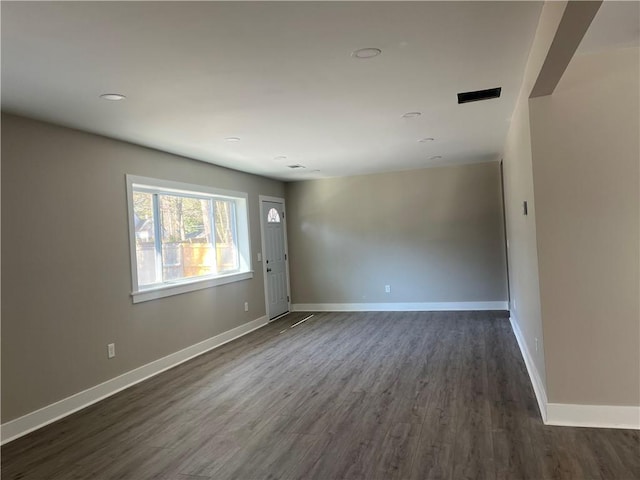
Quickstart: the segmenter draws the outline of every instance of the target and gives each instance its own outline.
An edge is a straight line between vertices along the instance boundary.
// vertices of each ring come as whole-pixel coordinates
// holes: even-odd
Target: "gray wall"
[[[19,117],[2,114],[2,422],[8,421],[58,400],[264,315],[264,292],[261,264],[254,263],[254,279],[132,305],[125,174],[149,176],[248,192],[252,254],[254,259],[260,248],[258,194],[284,196],[284,187],[281,183],[113,140]],[[106,344],[116,342],[117,357],[107,360]],[[244,312],[244,301],[250,304],[249,313]]]
[[[531,130],[541,296],[547,369],[547,390],[549,401],[556,403],[605,405],[640,405],[640,136],[640,88],[638,47],[574,56],[553,95],[530,100]]]
[[[298,303],[445,302],[507,301],[503,223],[499,167],[498,162],[464,166],[421,169],[422,170],[289,183],[286,187],[288,234],[291,269],[292,301]],[[391,284],[391,294],[386,294],[383,287]]]
[[[510,294],[511,298],[510,309],[511,317],[521,332],[524,342],[531,357],[542,387],[546,389],[544,340],[540,301],[536,225],[536,207],[537,201],[534,197],[528,97],[541,69],[565,9],[567,2],[545,2],[527,63],[520,93],[510,124],[505,143],[503,160],[504,174],[505,207],[507,226]],[[528,201],[528,216],[523,214],[523,201]]]

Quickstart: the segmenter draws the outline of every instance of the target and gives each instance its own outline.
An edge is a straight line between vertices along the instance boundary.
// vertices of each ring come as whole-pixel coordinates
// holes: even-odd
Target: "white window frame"
[[[126,175],[127,199],[132,282],[132,295],[133,303],[137,303],[217,286],[253,278],[249,219],[248,206],[248,193],[221,189],[212,187],[132,175]],[[148,287],[139,287],[138,283],[133,194],[135,188],[139,188],[149,193],[186,195],[234,200],[236,205],[236,227],[240,268],[238,272],[216,275],[210,275],[165,282]],[[158,221],[156,211],[153,220]]]

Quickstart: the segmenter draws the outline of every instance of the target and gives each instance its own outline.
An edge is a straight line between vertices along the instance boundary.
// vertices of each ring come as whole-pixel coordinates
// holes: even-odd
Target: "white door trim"
[[[270,319],[268,296],[268,287],[266,267],[266,262],[264,261],[265,247],[265,230],[262,206],[264,202],[271,202],[282,203],[284,212],[283,221],[284,244],[286,257],[285,258],[285,264],[287,279],[287,293],[288,301],[287,303],[289,312],[292,312],[291,305],[290,270],[289,269],[289,254],[287,234],[287,215],[285,198],[263,195],[259,195],[259,208],[260,222],[261,244],[261,260],[262,266],[265,301],[265,309],[267,318]]]

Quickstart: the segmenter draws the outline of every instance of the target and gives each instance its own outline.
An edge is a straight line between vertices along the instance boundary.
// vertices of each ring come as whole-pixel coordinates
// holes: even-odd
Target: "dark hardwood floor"
[[[597,479],[628,480],[640,478],[640,431],[543,426],[536,400],[505,312],[411,313],[322,313],[293,328],[288,328],[308,314],[292,314],[250,334],[2,447],[2,479],[110,480],[303,479]]]

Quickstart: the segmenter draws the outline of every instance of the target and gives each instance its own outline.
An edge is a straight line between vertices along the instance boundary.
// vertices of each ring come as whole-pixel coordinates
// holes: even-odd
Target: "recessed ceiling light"
[[[443,157],[439,155],[435,155],[437,156],[433,156],[428,159],[431,160],[435,160],[440,159]]]
[[[303,165],[299,164],[295,164],[291,165],[288,165],[288,168],[293,169],[302,169],[307,168]]]
[[[225,140],[229,142],[239,142],[240,140],[240,138],[238,137],[226,137]]]
[[[421,114],[421,112],[408,112],[404,114],[401,116],[404,118],[415,118],[420,116]]]
[[[274,160],[277,161],[282,161],[287,159],[287,157],[283,155],[279,156],[274,157]]]
[[[419,143],[424,143],[434,141],[434,138],[430,137],[426,137],[428,138],[423,138],[417,141],[421,142]]]
[[[361,59],[367,59],[375,57],[381,54],[382,50],[378,48],[374,48],[368,47],[370,48],[364,48],[353,51],[351,55],[356,58]]]
[[[119,101],[125,99],[125,95],[114,93],[104,93],[106,94],[101,94],[100,97],[101,98],[105,100],[115,101]]]

